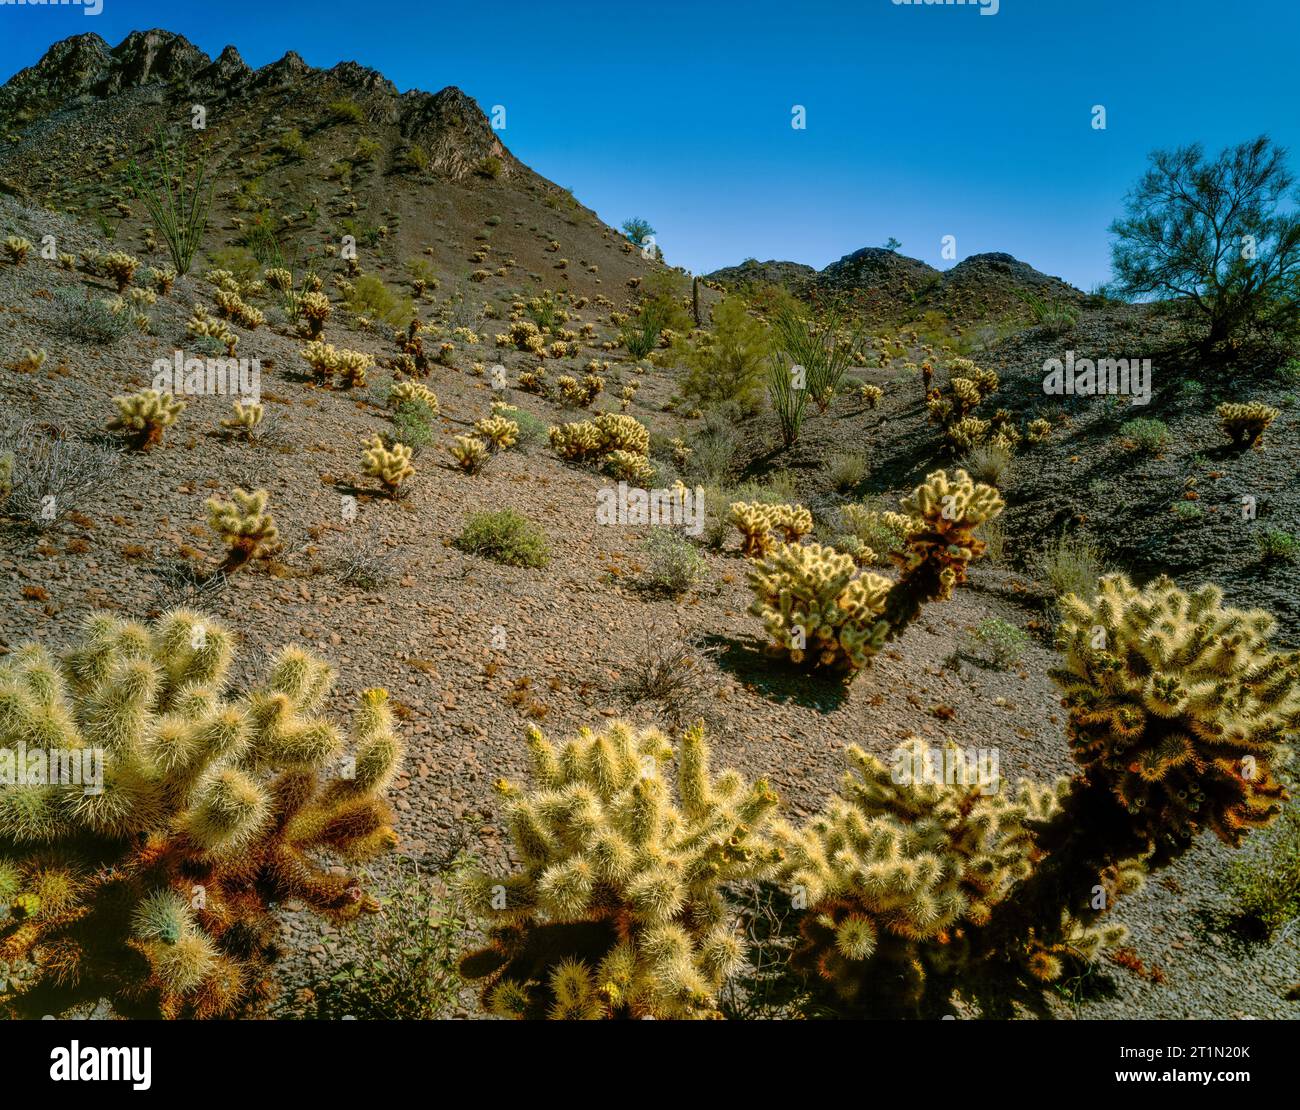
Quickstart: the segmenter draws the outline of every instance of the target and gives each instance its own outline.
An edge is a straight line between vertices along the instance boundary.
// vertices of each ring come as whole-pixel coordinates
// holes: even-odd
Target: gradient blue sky
[[[568,188],[615,227],[632,214],[649,218],[669,261],[700,273],[750,257],[799,260],[817,267],[895,235],[904,251],[943,269],[941,238],[956,235],[958,256],[1002,249],[1086,289],[1110,278],[1108,226],[1152,148],[1200,141],[1213,150],[1265,131],[1293,151],[1292,166],[1300,170],[1300,107],[1295,50],[1300,38],[1300,5],[1293,0],[1001,0],[998,15],[984,16],[977,7],[897,6],[890,0],[610,0],[352,3],[240,0],[189,3],[105,0],[103,14],[89,18],[80,8],[0,7],[0,81],[37,60],[52,41],[93,30],[114,45],[131,30],[158,27],[180,32],[213,56],[231,42],[254,68],[295,50],[316,67],[350,58],[381,71],[401,89],[459,86],[484,107],[507,106],[506,145],[538,172]],[[1107,106],[1108,130],[1091,128],[1092,105]],[[794,104],[807,107],[807,130],[789,126]]]

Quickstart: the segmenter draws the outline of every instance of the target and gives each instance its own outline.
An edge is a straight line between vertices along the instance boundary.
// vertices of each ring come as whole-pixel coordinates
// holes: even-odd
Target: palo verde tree
[[[1236,337],[1252,325],[1261,323],[1285,329],[1300,323],[1300,211],[1287,210],[1288,200],[1300,200],[1300,193],[1292,192],[1295,179],[1286,164],[1286,151],[1263,135],[1207,159],[1200,144],[1150,154],[1150,167],[1127,198],[1125,215],[1110,228],[1117,238],[1112,249],[1118,291],[1129,296],[1163,296],[1189,299],[1209,325],[1205,340],[1207,348]]]

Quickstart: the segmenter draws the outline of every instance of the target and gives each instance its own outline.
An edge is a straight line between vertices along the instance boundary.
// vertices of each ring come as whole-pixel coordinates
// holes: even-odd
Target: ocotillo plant
[[[25,744],[29,769],[36,754],[52,767],[102,768],[102,775],[46,775],[43,783],[5,787],[0,799],[0,960],[29,968],[0,992],[0,1011],[40,1013],[78,998],[109,998],[121,1012],[209,1018],[256,1009],[272,993],[268,969],[277,949],[272,904],[293,898],[338,923],[377,907],[353,878],[325,867],[321,856],[360,861],[396,843],[383,795],[403,756],[383,689],[362,694],[348,741],[320,711],[334,681],[331,667],[300,648],[286,646],[273,660],[265,684],[237,696],[226,694],[234,637],[223,625],[194,612],[176,609],[149,628],[102,615],[91,616],[70,648],[57,659],[42,644],[23,644],[0,664],[0,748]],[[341,761],[344,774],[326,779],[326,768]]]
[[[187,274],[205,232],[215,184],[209,177],[206,162],[189,160],[183,143],[171,143],[160,128],[154,139],[154,162],[146,171],[133,159],[128,168],[128,178],[137,195],[145,206],[158,232],[166,243],[177,274]]]

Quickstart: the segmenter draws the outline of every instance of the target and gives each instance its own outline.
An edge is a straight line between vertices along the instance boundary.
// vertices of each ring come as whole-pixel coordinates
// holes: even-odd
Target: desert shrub
[[[828,457],[828,471],[833,488],[842,492],[856,489],[868,476],[869,466],[865,455],[859,452],[837,452]]]
[[[654,703],[660,715],[675,729],[717,715],[713,703],[720,687],[716,663],[717,650],[703,647],[693,638],[676,635],[647,624],[637,649],[627,664],[621,668],[615,690],[621,702],[629,707],[648,702]]]
[[[507,565],[540,568],[548,565],[550,554],[549,544],[542,530],[513,509],[495,511],[483,511],[470,514],[455,544],[466,552],[486,557]]]
[[[1010,475],[1013,458],[1012,453],[1005,447],[995,444],[988,444],[975,447],[961,460],[961,464],[976,480],[1000,487]]]
[[[825,412],[836,394],[840,391],[853,361],[853,352],[861,345],[862,333],[849,329],[847,316],[837,305],[831,305],[820,312],[786,302],[773,313],[772,320],[776,346],[784,354],[787,367],[795,365],[804,367],[806,391],[821,412]]]
[[[1009,669],[1019,663],[1029,642],[1029,637],[1023,630],[1001,619],[989,618],[981,622],[970,634],[975,646],[988,652],[992,662],[999,669]]]
[[[378,897],[378,911],[358,921],[349,934],[351,956],[315,993],[316,1016],[326,1019],[395,1020],[419,1021],[451,1018],[458,1006],[463,983],[457,964],[468,938],[469,924],[457,906],[453,890],[460,876],[473,864],[463,856],[441,871],[423,875],[414,863],[391,893]]]
[[[1256,534],[1256,543],[1262,560],[1292,563],[1300,561],[1300,537],[1285,530],[1273,527],[1263,527]]]
[[[1073,594],[1086,600],[1095,595],[1099,578],[1103,570],[1103,554],[1097,544],[1084,534],[1062,532],[1056,539],[1047,544],[1037,559],[1037,572],[1050,586],[1058,598]]]
[[[638,247],[643,247],[648,237],[656,234],[655,230],[645,219],[634,217],[623,222],[622,229],[629,241]]]
[[[1138,450],[1144,453],[1154,454],[1164,450],[1170,442],[1169,428],[1160,419],[1140,418],[1125,422],[1120,428],[1120,434]]]
[[[0,513],[31,528],[43,530],[58,523],[71,513],[86,510],[105,488],[116,481],[122,461],[122,454],[69,438],[53,438],[29,421],[10,419],[0,425],[0,458],[7,460],[7,475],[0,490]]]
[[[1300,919],[1300,805],[1293,801],[1286,806],[1279,822],[1266,844],[1247,858],[1233,861],[1228,872],[1228,887],[1233,896],[1236,911],[1241,917],[1258,924],[1271,937]]]
[[[369,274],[363,274],[356,279],[346,303],[354,314],[374,320],[380,320],[394,327],[404,327],[416,315],[412,298],[400,296],[389,289],[379,277]]]
[[[479,164],[477,171],[479,175],[491,180],[495,180],[499,178],[503,169],[503,162],[499,157],[493,156],[485,156]]]
[[[106,300],[89,297],[73,289],[61,288],[54,292],[52,307],[53,325],[60,333],[94,344],[111,344],[135,328],[131,313],[120,310]]]
[[[41,644],[22,645],[0,665],[6,711],[0,729],[2,745],[68,751],[103,749],[103,791],[87,793],[81,785],[26,785],[0,790],[0,887],[8,912],[0,923],[0,958],[12,964],[35,959],[34,980],[19,998],[1,996],[10,1011],[49,1013],[81,999],[108,997],[124,1013],[171,1017],[219,1017],[259,1010],[274,992],[270,969],[281,942],[275,907],[293,898],[337,924],[377,908],[353,876],[328,864],[329,857],[360,861],[397,843],[384,793],[404,758],[384,689],[362,693],[348,740],[323,711],[335,677],[329,666],[297,646],[284,647],[273,659],[265,682],[231,693],[234,636],[219,621],[178,609],[148,628],[100,613],[90,617],[69,649],[56,658]],[[327,778],[324,773],[346,753],[356,770],[350,778]]]
[[[671,528],[656,527],[651,529],[641,547],[646,562],[641,585],[649,591],[677,596],[700,587],[708,578],[708,564],[693,544],[682,534]]]
[[[360,123],[364,121],[365,117],[364,111],[356,101],[346,98],[342,98],[332,101],[327,107],[328,119],[338,123]]]
[[[1047,301],[1027,289],[1012,288],[1012,293],[1028,307],[1035,325],[1043,328],[1051,335],[1059,335],[1071,330],[1077,322],[1077,313],[1069,306],[1059,301]]]
[[[146,169],[133,160],[128,167],[129,178],[139,198],[145,206],[156,230],[166,243],[177,274],[187,274],[206,231],[215,183],[206,162],[190,158],[183,142],[170,140],[161,128],[155,134],[153,162]]]
[[[740,447],[740,438],[733,421],[725,411],[706,410],[703,425],[691,442],[693,452],[690,461],[690,473],[710,484],[724,483],[729,479]]]
[[[712,329],[692,339],[679,341],[673,352],[676,359],[688,369],[681,386],[684,395],[703,405],[733,401],[751,409],[761,397],[765,357],[769,347],[767,331],[763,324],[749,314],[742,299],[733,295],[714,308]]]
[[[435,413],[428,403],[417,399],[417,400],[399,402],[392,416],[394,429],[393,434],[398,441],[411,447],[416,452],[428,446],[434,441],[435,435],[432,420]]]
[[[769,359],[767,373],[767,386],[768,396],[777,418],[784,447],[788,450],[797,441],[804,419],[809,393],[805,383],[796,379],[796,364],[789,363],[788,358],[776,352]]]

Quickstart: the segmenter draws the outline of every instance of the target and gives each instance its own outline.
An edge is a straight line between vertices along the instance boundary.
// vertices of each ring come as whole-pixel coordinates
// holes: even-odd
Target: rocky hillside
[[[78,215],[113,243],[138,254],[145,248],[146,214],[125,179],[131,158],[148,157],[158,128],[195,137],[217,188],[206,255],[233,246],[299,263],[338,250],[344,235],[353,236],[365,266],[396,282],[409,281],[411,264],[419,258],[441,281],[502,283],[565,288],[584,295],[623,295],[626,283],[656,267],[566,191],[529,170],[511,154],[480,108],[457,88],[400,94],[384,76],[350,61],[319,71],[293,53],[254,71],[231,45],[213,60],[178,34],[155,30],[132,33],[112,49],[94,33],[56,43],[37,64],[16,74],[0,91],[0,132],[9,142],[0,152],[0,191]],[[195,104],[206,112],[204,129],[191,129]]]

